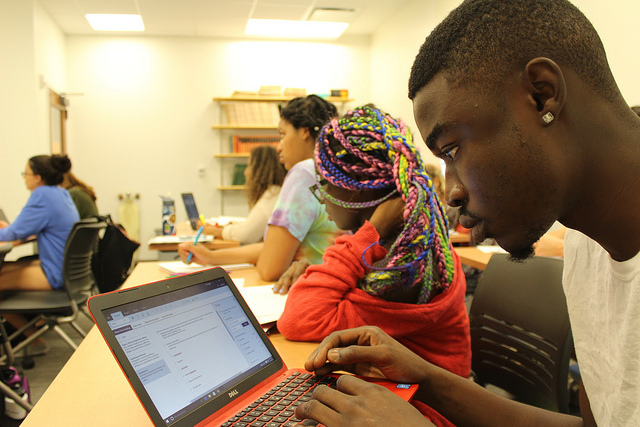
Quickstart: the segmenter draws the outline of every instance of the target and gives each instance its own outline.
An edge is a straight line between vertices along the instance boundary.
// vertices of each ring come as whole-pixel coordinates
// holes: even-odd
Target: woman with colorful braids
[[[378,326],[425,359],[464,377],[469,376],[471,357],[468,316],[464,302],[466,283],[459,259],[452,249],[448,239],[446,215],[412,140],[411,133],[403,123],[371,105],[355,109],[324,127],[316,144],[315,159],[317,182],[310,190],[325,204],[327,212],[340,228],[352,230],[353,234],[341,236],[324,254],[324,264],[310,266],[290,289],[285,309],[277,324],[279,331],[290,340],[319,341],[333,331],[366,325]],[[446,421],[428,407],[418,404],[420,410],[432,419],[447,425]]]

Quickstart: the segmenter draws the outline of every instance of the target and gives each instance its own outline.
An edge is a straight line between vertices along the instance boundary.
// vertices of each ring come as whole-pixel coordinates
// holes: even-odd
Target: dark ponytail
[[[67,155],[38,155],[29,159],[29,165],[34,175],[40,175],[45,183],[48,185],[58,185],[63,182],[64,174],[71,169],[71,162]]]
[[[332,119],[338,116],[337,108],[331,103],[316,95],[309,95],[306,97],[301,97],[295,98],[288,102],[280,111],[280,116],[287,121],[297,129],[304,128],[308,128],[311,137],[316,140],[323,126]]]

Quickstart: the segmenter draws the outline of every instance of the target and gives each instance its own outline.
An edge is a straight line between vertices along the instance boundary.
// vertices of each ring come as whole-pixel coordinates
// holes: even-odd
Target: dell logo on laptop
[[[238,395],[238,393],[237,389],[236,389],[232,390],[232,391],[228,393],[228,396],[231,398],[237,395]]]

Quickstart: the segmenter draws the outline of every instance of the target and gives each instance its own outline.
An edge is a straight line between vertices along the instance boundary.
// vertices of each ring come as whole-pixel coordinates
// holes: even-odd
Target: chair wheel
[[[35,362],[33,358],[31,357],[24,357],[21,362],[21,366],[24,370],[28,370],[34,368],[35,366]]]

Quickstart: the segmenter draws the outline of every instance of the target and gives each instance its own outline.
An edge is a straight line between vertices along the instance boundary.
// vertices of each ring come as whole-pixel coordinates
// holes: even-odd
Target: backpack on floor
[[[25,401],[30,403],[30,392],[28,382],[26,376],[20,371],[14,367],[9,365],[0,365],[0,381],[1,381]],[[15,402],[11,397],[5,395],[0,400],[0,410],[8,417],[15,420],[21,420],[25,418],[27,414],[26,410]]]

